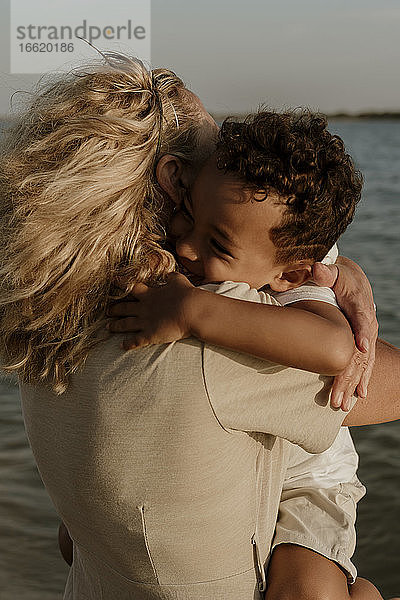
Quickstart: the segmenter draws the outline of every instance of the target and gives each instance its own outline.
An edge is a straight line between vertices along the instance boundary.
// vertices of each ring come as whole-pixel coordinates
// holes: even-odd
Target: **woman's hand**
[[[128,298],[121,302],[111,305],[108,311],[108,315],[115,318],[108,322],[107,328],[112,332],[133,334],[125,339],[122,347],[126,350],[147,346],[153,344],[161,344],[176,341],[190,336],[190,308],[192,291],[196,289],[184,275],[177,273],[171,273],[165,285],[153,288],[141,283],[135,285],[131,294]]]
[[[351,404],[351,397],[355,394],[364,399],[367,395],[368,385],[375,359],[375,349],[378,332],[378,325],[371,286],[365,274],[357,264],[345,257],[339,257],[334,265],[325,265],[321,263],[315,263],[313,270],[313,279],[318,285],[332,288],[335,293],[338,304],[349,321],[353,331],[356,345],[352,359],[346,369],[339,375],[335,377],[331,398],[331,405],[349,411]]]

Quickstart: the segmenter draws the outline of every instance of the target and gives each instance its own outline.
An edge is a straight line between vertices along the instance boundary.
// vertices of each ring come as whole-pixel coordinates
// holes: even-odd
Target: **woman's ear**
[[[278,292],[283,292],[301,286],[312,279],[312,265],[305,264],[290,265],[286,271],[286,269],[276,274],[269,284],[272,290]]]
[[[178,204],[181,202],[181,196],[184,185],[182,178],[184,169],[181,160],[174,155],[166,154],[161,157],[158,162],[156,168],[156,178],[159,184],[172,200]]]

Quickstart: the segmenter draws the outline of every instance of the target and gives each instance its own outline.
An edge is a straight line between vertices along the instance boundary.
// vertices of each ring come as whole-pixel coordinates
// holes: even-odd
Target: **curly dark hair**
[[[328,132],[326,116],[305,110],[295,110],[281,113],[264,111],[248,116],[242,123],[227,119],[222,123],[217,148],[217,164],[220,169],[237,174],[252,190],[265,192],[264,200],[273,194],[274,200],[286,205],[281,224],[271,229],[269,234],[277,249],[275,262],[289,262],[306,259],[321,260],[345,230],[353,218],[356,205],[360,199],[363,180],[361,174],[355,167],[351,157],[347,154],[341,138]]]

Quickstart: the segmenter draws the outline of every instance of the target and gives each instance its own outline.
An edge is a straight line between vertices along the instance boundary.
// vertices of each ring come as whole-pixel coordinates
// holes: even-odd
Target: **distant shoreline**
[[[321,114],[325,114],[329,121],[337,119],[344,120],[400,120],[400,111],[376,111],[353,113],[342,112],[330,113],[325,113],[320,110]],[[227,114],[211,113],[213,117],[217,122],[221,122],[228,117],[233,117],[239,119],[244,119],[247,115],[247,113],[233,113]],[[8,115],[0,114],[0,121],[5,122],[13,120],[14,116]]]
[[[400,111],[396,112],[391,112],[365,112],[353,114],[342,112],[330,114],[326,114],[328,119],[350,119],[361,120],[365,119],[376,120],[400,120]]]
[[[356,113],[339,112],[333,113],[325,113],[322,111],[314,111],[317,112],[321,112],[321,114],[325,114],[328,120],[396,120],[400,120],[400,111],[364,112]],[[230,114],[232,115],[224,114],[212,113],[213,118],[218,122],[222,122],[226,118],[231,116],[238,119],[244,119],[248,114]]]

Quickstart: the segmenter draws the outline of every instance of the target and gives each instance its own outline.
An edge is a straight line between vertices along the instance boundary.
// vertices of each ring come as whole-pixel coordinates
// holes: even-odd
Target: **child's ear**
[[[183,179],[184,171],[183,165],[180,159],[173,155],[166,154],[161,157],[158,162],[156,168],[156,179],[160,186],[176,204],[180,204],[181,200],[182,191],[184,187]]]
[[[288,269],[276,274],[269,284],[272,290],[278,292],[283,292],[300,286],[312,279],[312,266],[307,264],[300,264],[289,266]]]

